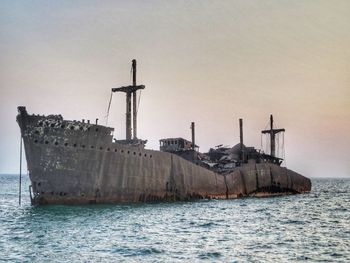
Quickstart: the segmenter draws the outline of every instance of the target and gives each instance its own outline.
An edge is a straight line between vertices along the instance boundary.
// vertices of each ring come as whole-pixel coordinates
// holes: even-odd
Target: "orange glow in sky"
[[[0,14],[0,147],[0,173],[18,173],[19,129],[15,120],[17,105],[25,105],[30,113],[41,114],[61,114],[68,119],[99,119],[104,122],[111,88],[131,84],[130,73],[131,60],[135,58],[138,62],[138,83],[146,85],[146,89],[142,91],[138,119],[138,134],[141,139],[148,139],[148,148],[159,149],[158,140],[165,137],[182,137],[190,139],[190,122],[196,121],[196,140],[202,152],[218,144],[233,145],[239,142],[238,119],[244,118],[244,144],[260,148],[260,131],[264,129],[272,112],[278,126],[285,129],[286,165],[290,168],[308,177],[350,177],[350,1],[253,1],[21,1],[5,1],[1,3]],[[114,94],[108,125],[115,127],[115,135],[119,138],[125,138],[125,94]]]

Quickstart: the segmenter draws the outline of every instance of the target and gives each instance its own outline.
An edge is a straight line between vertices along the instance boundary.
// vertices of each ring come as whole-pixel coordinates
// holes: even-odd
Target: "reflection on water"
[[[71,206],[50,206],[30,207],[28,191],[24,190],[22,207],[18,206],[18,186],[17,177],[10,175],[0,175],[0,260],[23,262],[63,261],[76,262],[117,261],[134,262],[221,261],[225,262],[258,261],[272,262],[281,261],[302,261],[306,260],[317,261],[350,261],[350,179],[314,179],[312,193],[292,196],[265,198],[249,198],[234,200],[206,200],[195,202],[187,202],[143,204]],[[23,189],[28,189],[29,182],[25,179]]]

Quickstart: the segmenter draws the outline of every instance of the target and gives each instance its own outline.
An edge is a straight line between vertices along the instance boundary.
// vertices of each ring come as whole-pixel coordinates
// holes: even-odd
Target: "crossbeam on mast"
[[[264,134],[270,134],[270,152],[271,156],[275,157],[275,135],[281,132],[285,132],[285,129],[274,129],[273,126],[273,116],[271,113],[270,118],[270,128],[269,130],[265,130],[261,131],[263,135]]]
[[[133,115],[133,139],[136,140],[137,138],[137,113],[136,104],[137,98],[136,91],[141,89],[145,89],[145,85],[136,85],[136,60],[134,59],[133,58],[132,62],[133,84],[129,86],[122,86],[118,88],[112,88],[112,92],[122,92],[126,93],[126,140],[131,140],[132,138],[132,132],[131,115]],[[133,109],[131,109],[131,95],[133,98]]]

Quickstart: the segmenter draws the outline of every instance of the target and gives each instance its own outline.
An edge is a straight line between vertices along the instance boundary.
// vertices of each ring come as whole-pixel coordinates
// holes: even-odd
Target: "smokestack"
[[[191,122],[191,126],[192,138],[192,149],[195,150],[195,123],[193,122]]]

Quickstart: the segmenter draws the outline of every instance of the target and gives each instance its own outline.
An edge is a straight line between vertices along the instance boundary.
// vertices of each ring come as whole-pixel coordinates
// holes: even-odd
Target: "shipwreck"
[[[309,179],[291,170],[281,166],[283,159],[276,156],[275,150],[276,144],[275,135],[286,130],[273,128],[273,115],[270,116],[270,127],[261,133],[269,135],[270,147],[269,153],[265,153],[252,147],[246,147],[243,142],[243,120],[239,119],[240,141],[233,147],[216,146],[205,153],[200,153],[195,142],[195,123],[191,123],[191,140],[175,137],[160,140],[160,150],[150,150],[145,147],[147,141],[137,138],[137,90],[145,89],[145,85],[136,85],[136,60],[132,60],[133,85],[111,89],[114,92],[126,93],[126,137],[123,141],[113,138],[113,128],[99,125],[97,120],[93,123],[88,120],[76,121],[66,120],[60,115],[42,115],[28,114],[25,106],[19,106],[17,118],[23,141],[31,185],[30,189],[31,203],[36,205],[51,204],[83,204],[191,200],[204,198],[227,199],[251,196],[265,196],[304,193],[310,191],[311,183]]]

